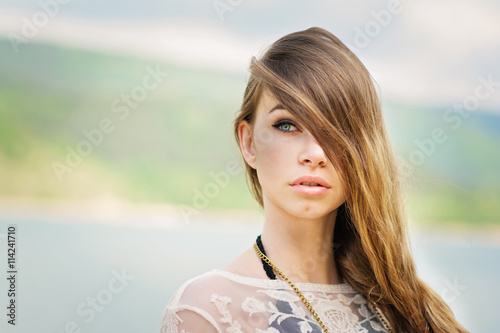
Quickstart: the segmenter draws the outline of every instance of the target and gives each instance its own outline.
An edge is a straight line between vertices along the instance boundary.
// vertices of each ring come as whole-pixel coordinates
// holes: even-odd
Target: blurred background
[[[9,325],[6,309],[0,324],[1,332],[70,332],[78,328],[85,332],[158,332],[163,309],[170,296],[184,281],[213,268],[220,268],[252,244],[262,227],[262,214],[245,184],[244,165],[232,133],[232,121],[242,101],[250,57],[260,55],[273,41],[288,33],[317,26],[330,30],[355,52],[375,79],[382,99],[385,119],[396,153],[406,164],[407,194],[412,246],[420,276],[446,300],[462,324],[472,332],[497,332],[500,261],[500,3],[492,0],[464,1],[449,0],[429,1],[262,1],[228,0],[186,1],[0,0],[0,254],[0,269],[7,275],[8,225],[16,227],[17,307],[16,326]],[[8,305],[8,280],[0,278],[0,304]]]

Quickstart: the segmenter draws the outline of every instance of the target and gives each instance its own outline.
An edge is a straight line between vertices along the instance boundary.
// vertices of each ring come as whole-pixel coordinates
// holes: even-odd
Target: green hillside
[[[19,54],[13,53],[7,40],[0,42],[0,196],[29,197],[41,200],[76,199],[108,194],[139,201],[167,202],[192,205],[197,192],[203,193],[209,183],[215,183],[213,173],[227,172],[228,164],[235,163],[243,164],[232,135],[231,123],[240,104],[244,88],[246,72],[239,76],[110,54],[102,54],[47,45],[27,44]],[[412,178],[410,213],[415,220],[432,222],[463,221],[474,223],[500,222],[500,184],[499,167],[500,117],[478,111],[465,120],[460,128],[453,130],[441,117],[446,106],[419,107],[383,101],[389,131],[397,152],[406,160],[417,147],[415,140],[424,140],[433,128],[442,127],[449,139],[437,145]],[[208,200],[208,207],[256,208],[246,186],[244,174],[241,170],[230,178],[230,182],[219,187],[219,193]],[[145,89],[144,80],[149,74],[148,85],[155,83],[151,71],[162,72],[155,89]],[[126,102],[123,96],[134,93],[144,99],[135,104]],[[80,148],[89,153],[77,163],[73,152]],[[93,136],[95,144],[89,143],[88,133],[95,133],[98,128],[102,135]],[[69,168],[68,158],[76,164]]]

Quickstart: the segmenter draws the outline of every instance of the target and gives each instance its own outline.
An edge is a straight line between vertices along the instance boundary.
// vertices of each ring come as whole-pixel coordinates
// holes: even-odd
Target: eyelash
[[[281,120],[279,121],[273,125],[272,126],[278,130],[285,133],[290,133],[295,131],[287,131],[280,129],[281,126],[287,124],[289,124],[295,127],[297,127],[293,122],[286,120]]]

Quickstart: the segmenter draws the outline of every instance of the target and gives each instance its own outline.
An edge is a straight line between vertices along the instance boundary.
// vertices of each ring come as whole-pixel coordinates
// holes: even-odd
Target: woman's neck
[[[305,282],[327,284],[337,284],[342,282],[336,268],[333,252],[333,235],[335,223],[336,210],[321,218],[315,219],[292,217],[285,212],[274,209],[266,209],[264,226],[261,236],[262,244],[269,259],[293,282]]]

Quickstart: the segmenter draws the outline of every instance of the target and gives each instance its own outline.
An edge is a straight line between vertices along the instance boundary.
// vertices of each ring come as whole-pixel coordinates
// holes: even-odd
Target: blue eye
[[[290,130],[291,127],[295,127],[295,124],[289,121],[285,120],[282,120],[273,125],[272,126],[283,132],[292,132],[294,131]]]

